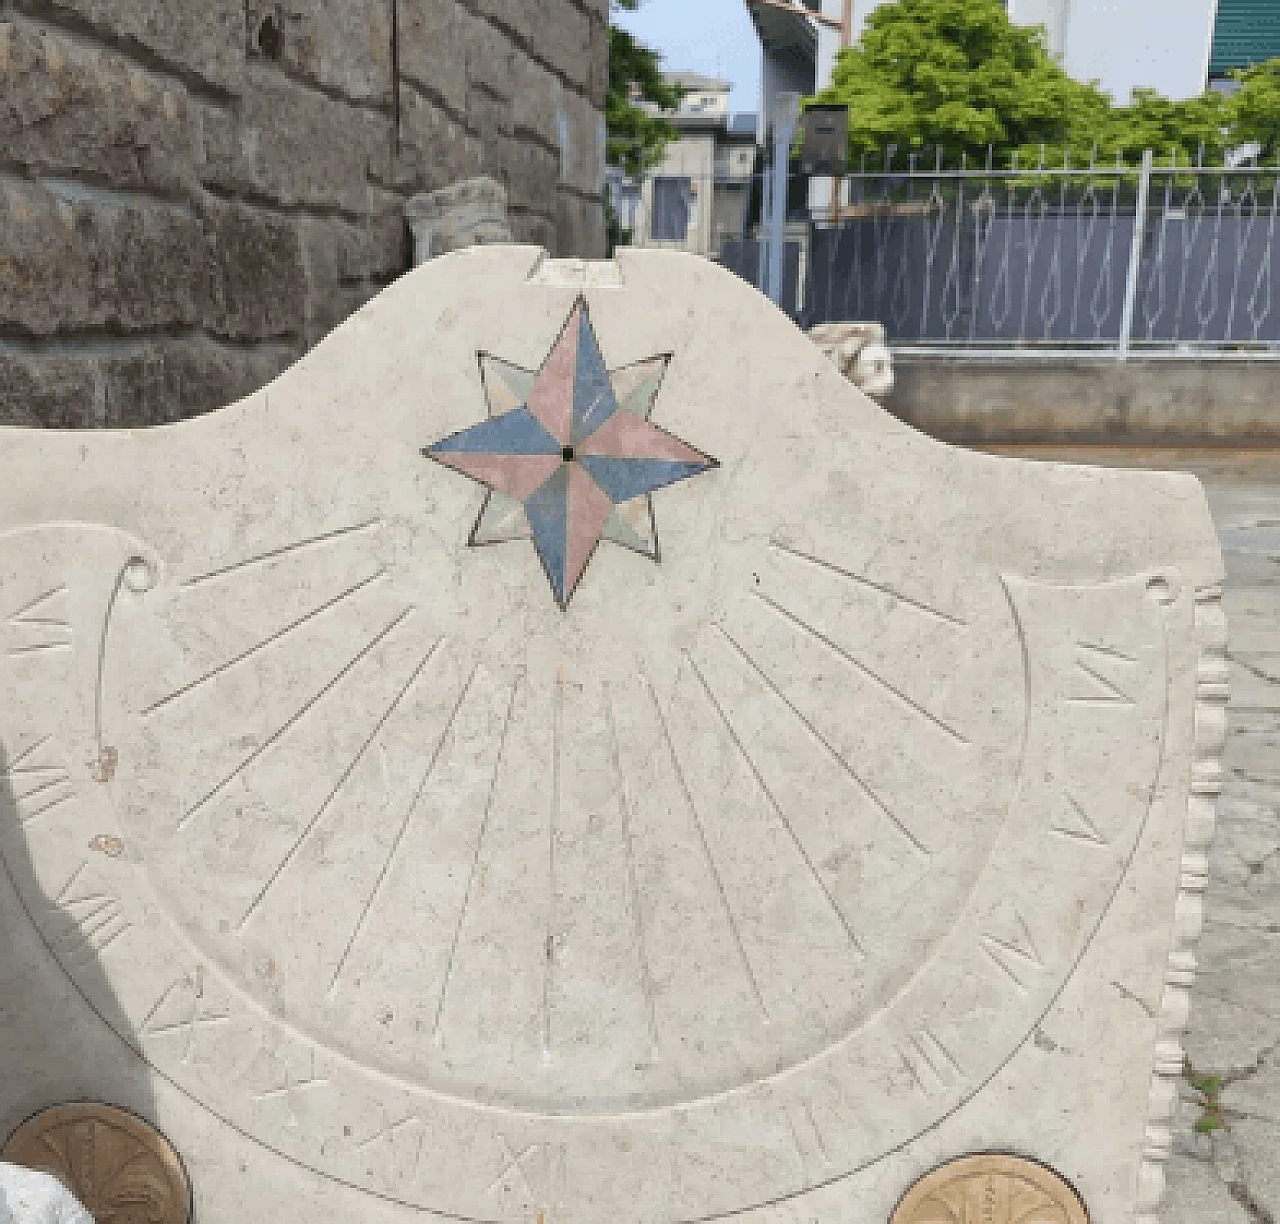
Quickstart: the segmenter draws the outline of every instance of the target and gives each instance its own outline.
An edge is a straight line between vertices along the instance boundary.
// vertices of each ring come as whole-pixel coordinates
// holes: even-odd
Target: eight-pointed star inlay
[[[664,355],[613,371],[607,371],[584,299],[579,299],[540,370],[533,372],[483,354],[480,361],[490,418],[424,449],[424,454],[488,487],[489,492],[468,542],[477,545],[531,537],[560,607],[566,607],[601,538],[659,560],[651,497],[653,491],[717,467],[717,461],[648,421],[670,358]]]

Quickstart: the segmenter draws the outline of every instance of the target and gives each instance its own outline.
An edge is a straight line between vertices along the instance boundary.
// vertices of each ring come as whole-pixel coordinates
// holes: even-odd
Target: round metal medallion
[[[1052,1169],[1031,1160],[1009,1155],[984,1154],[967,1156],[944,1164],[917,1182],[898,1204],[889,1224],[989,1224],[1089,1224],[1088,1212],[1076,1191]]]
[[[15,1130],[0,1153],[4,1161],[52,1174],[64,1182],[95,1220],[110,1220],[114,1224],[189,1224],[193,1210],[190,1181],[179,1156],[165,1136],[138,1116],[113,1106],[90,1102],[77,1102],[50,1107],[28,1119]]]

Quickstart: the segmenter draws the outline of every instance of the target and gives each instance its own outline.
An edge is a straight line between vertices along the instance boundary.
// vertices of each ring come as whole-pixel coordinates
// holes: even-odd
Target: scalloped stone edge
[[[1158,1018],[1159,1028],[1155,1050],[1134,1224],[1159,1224],[1164,1197],[1166,1165],[1172,1153],[1175,1119],[1184,1064],[1182,1039],[1186,1031],[1197,965],[1196,948],[1203,926],[1205,893],[1209,876],[1208,851],[1215,832],[1217,800],[1222,791],[1229,683],[1227,632],[1222,583],[1195,590],[1194,626],[1198,655],[1191,773],[1172,940]]]

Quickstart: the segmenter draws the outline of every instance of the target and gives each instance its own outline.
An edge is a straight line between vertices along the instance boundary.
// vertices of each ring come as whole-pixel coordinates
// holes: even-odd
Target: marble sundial
[[[664,252],[629,252],[609,264],[560,263],[526,247],[487,247],[437,259],[396,282],[267,388],[214,414],[158,430],[0,434],[0,919],[14,935],[1,945],[0,1140],[38,1109],[82,1098],[128,1106],[159,1127],[183,1157],[201,1224],[450,1221],[522,1224],[684,1224],[713,1220],[883,1224],[929,1175],[972,1153],[1003,1153],[1051,1171],[1099,1224],[1154,1224],[1171,1125],[1222,741],[1225,669],[1220,556],[1200,487],[1189,477],[1003,460],[941,446],[901,425],[849,385],[809,341],[750,287],[708,262]]]

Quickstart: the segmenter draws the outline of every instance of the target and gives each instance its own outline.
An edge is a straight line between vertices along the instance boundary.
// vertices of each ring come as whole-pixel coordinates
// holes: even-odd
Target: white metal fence
[[[1280,355],[1280,310],[1273,298],[1280,191],[1280,168],[1245,163],[1212,167],[1159,161],[1148,154],[1139,165],[1035,166],[1005,170],[909,160],[861,169],[843,180],[840,208],[819,209],[811,232],[804,322],[867,318],[884,322],[896,346],[1005,350],[1074,348],[1134,352],[1240,352]]]
[[[1069,349],[1132,353],[1241,353],[1280,357],[1280,305],[1273,292],[1279,269],[1280,169],[1247,160],[1215,167],[1147,155],[1139,164],[1035,165],[1003,169],[916,156],[878,159],[841,179],[837,209],[830,183],[791,178],[788,188],[781,305],[806,326],[828,321],[871,320],[885,323],[895,347],[1001,352]],[[717,260],[761,288],[766,275],[769,183],[757,175],[712,175],[614,185],[611,197],[627,242],[686,250]]]

